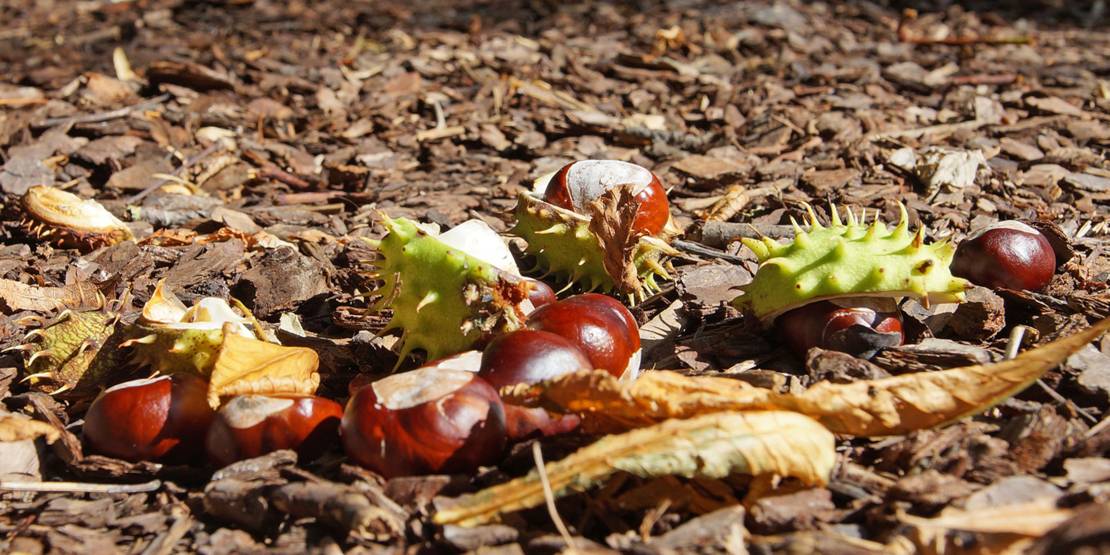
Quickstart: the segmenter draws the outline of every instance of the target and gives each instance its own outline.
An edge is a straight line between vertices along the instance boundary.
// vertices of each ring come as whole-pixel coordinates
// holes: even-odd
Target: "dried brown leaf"
[[[321,379],[317,371],[319,360],[315,351],[309,348],[284,346],[239,336],[225,325],[223,341],[214,363],[209,386],[208,399],[213,408],[218,407],[221,397],[249,394],[272,395],[312,395],[316,390]]]
[[[801,414],[779,411],[720,412],[682,420],[670,420],[645,428],[606,437],[560,461],[545,466],[555,496],[592,487],[613,473],[623,471],[641,477],[658,477],[671,475],[715,479],[741,472],[755,476],[789,476],[811,485],[826,483],[836,460],[834,436],[817,422]],[[528,475],[455,500],[434,516],[437,523],[473,526],[493,521],[502,513],[537,506],[545,501],[543,487],[537,471],[533,470]]]
[[[60,437],[60,433],[58,429],[48,423],[10,414],[2,414],[0,418],[0,442],[12,442],[35,439],[41,437],[46,438],[47,443],[52,443]]]
[[[789,410],[811,416],[835,433],[865,436],[895,435],[939,425],[981,412],[1020,391],[1110,328],[1110,318],[1084,331],[1029,351],[1010,361],[843,384],[822,381],[800,394],[781,394],[732,379],[709,377],[691,377],[668,371],[647,372],[632,384],[624,384],[605,372],[578,372],[542,385],[517,388],[506,392],[506,398],[524,404],[538,397],[540,403],[561,411],[583,415],[583,428],[593,431],[613,431],[644,426],[670,418],[684,418],[720,411],[760,410]]]
[[[982,412],[1026,388],[1048,371],[1110,329],[1110,319],[1106,319],[1083,331],[1028,351],[1013,359],[993,364],[968,366],[944,371],[907,374],[889,378],[844,384],[818,383],[797,397],[783,397],[792,401],[791,405],[779,405],[812,416],[834,432],[865,436],[895,435],[936,426]]]
[[[83,281],[60,287],[42,287],[29,285],[16,281],[0,278],[0,299],[7,308],[6,313],[11,313],[22,310],[48,312],[63,309],[79,309],[96,308],[102,306],[104,300],[98,288],[90,282]]]
[[[640,204],[633,193],[631,185],[621,185],[607,191],[589,204],[590,219],[589,228],[597,237],[605,255],[603,261],[605,269],[621,292],[630,294],[641,291],[641,285],[634,260],[634,253],[638,245],[640,235],[633,231],[633,226]]]

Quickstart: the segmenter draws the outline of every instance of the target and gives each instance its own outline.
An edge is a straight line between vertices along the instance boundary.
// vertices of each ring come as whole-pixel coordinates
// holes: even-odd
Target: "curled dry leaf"
[[[12,442],[35,439],[39,437],[44,437],[48,443],[52,443],[60,437],[60,433],[58,429],[48,423],[10,414],[1,414],[0,419],[0,442]]]
[[[209,385],[208,400],[212,408],[217,408],[221,397],[250,394],[261,395],[312,395],[316,390],[321,379],[317,371],[319,360],[315,351],[309,348],[284,346],[241,336],[231,332],[225,323],[223,339],[214,363]]]
[[[759,476],[792,476],[809,485],[826,484],[835,462],[835,437],[817,422],[801,414],[781,411],[721,412],[680,420],[670,420],[648,427],[605,438],[557,462],[545,466],[555,496],[587,489],[619,470],[641,477],[659,477],[669,475],[715,479],[739,472]],[[503,513],[536,506],[544,502],[543,484],[534,469],[528,475],[449,502],[435,517],[436,523],[474,526],[490,522]]]
[[[1059,363],[1110,329],[1110,318],[1084,331],[1029,351],[1012,360],[991,364],[970,366],[935,372],[907,374],[895,377],[844,384],[820,382],[799,395],[781,394],[731,379],[708,377],[690,377],[667,371],[647,372],[632,384],[623,384],[604,372],[579,372],[542,385],[520,387],[504,393],[507,401],[526,403],[538,396],[541,403],[565,412],[582,414],[584,429],[598,433],[639,427],[671,418],[684,418],[712,412],[746,410],[788,410],[810,415],[835,433],[865,436],[895,435],[939,425],[981,412],[1022,390]]]
[[[604,253],[603,264],[619,291],[626,294],[638,292],[642,287],[634,259],[635,252],[641,237],[632,228],[638,214],[640,203],[632,192],[632,184],[619,186],[605,192],[589,205],[590,217],[589,227],[601,244]]]

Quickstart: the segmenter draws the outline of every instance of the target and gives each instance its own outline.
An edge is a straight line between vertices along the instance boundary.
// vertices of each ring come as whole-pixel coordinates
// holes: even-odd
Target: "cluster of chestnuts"
[[[319,457],[332,443],[342,415],[342,407],[334,401],[316,396],[292,397],[241,396],[233,398],[215,412],[207,401],[208,383],[191,374],[175,374],[125,382],[105,390],[92,404],[86,414],[83,431],[85,443],[95,452],[129,461],[151,460],[185,464],[204,459],[206,452],[209,461],[218,466],[281,449],[294,449],[304,461]]]
[[[636,320],[623,304],[606,295],[587,293],[558,300],[554,291],[542,281],[526,278],[532,310],[522,328],[493,337],[481,352],[473,351],[429,362],[417,369],[370,382],[356,378],[349,386],[350,398],[345,409],[334,401],[318,397],[236,396],[215,412],[207,403],[207,383],[195,376],[177,375],[127,382],[105,390],[92,404],[85,418],[84,439],[93,451],[123,459],[190,463],[203,457],[218,466],[281,449],[295,449],[304,460],[320,456],[339,438],[349,458],[388,477],[425,473],[464,472],[497,461],[511,441],[572,431],[580,423],[575,415],[551,414],[541,408],[517,406],[503,401],[499,393],[506,387],[552,380],[576,371],[601,369],[623,379],[635,379],[640,367],[640,339]],[[799,355],[816,346],[866,356],[880,348],[901,344],[904,338],[897,291],[880,290],[853,297],[856,290],[846,289],[835,295],[814,294],[801,304],[791,302],[771,320],[784,344]],[[1044,288],[1054,275],[1056,260],[1051,245],[1034,227],[1007,220],[972,234],[956,248],[950,272],[985,287],[1037,290]],[[608,161],[573,162],[551,176],[542,197],[545,203],[577,213],[586,213],[588,204],[614,185],[629,184],[640,207],[632,224],[635,232],[647,236],[661,235],[670,218],[665,192],[656,174],[629,163]],[[762,248],[767,259],[779,246],[772,242]],[[921,249],[920,233],[910,248]],[[911,241],[902,226],[900,238]],[[955,278],[959,291],[967,283]],[[834,207],[834,224],[841,225]],[[771,290],[782,291],[777,280]],[[793,286],[788,278],[781,287]],[[851,225],[858,225],[850,211]]]
[[[495,337],[477,358],[468,354],[434,362],[416,370],[397,374],[358,388],[350,399],[342,420],[341,436],[346,453],[357,462],[388,477],[411,474],[467,471],[498,460],[506,444],[534,435],[549,435],[573,430],[578,424],[576,417],[550,414],[540,408],[519,407],[503,402],[498,393],[500,388],[549,380],[580,370],[602,369],[617,375],[638,372],[640,344],[636,320],[620,302],[601,294],[582,294],[542,305],[530,315],[527,327]]]
[[[580,370],[603,369],[617,375],[636,375],[640,348],[637,322],[625,306],[608,296],[588,293],[557,301],[549,288],[536,282],[532,300],[538,307],[529,317],[527,327],[494,338],[482,353],[465,353],[367,384],[352,384],[353,393],[345,409],[333,400],[313,396],[291,397],[241,396],[230,399],[216,412],[207,404],[207,382],[193,375],[182,374],[125,382],[106,390],[91,404],[85,419],[84,440],[92,451],[130,461],[149,460],[187,464],[204,458],[217,467],[280,449],[294,449],[303,460],[315,459],[333,445],[339,430],[346,453],[355,461],[386,476],[465,471],[497,461],[507,443],[536,435],[549,435],[573,430],[579,422],[574,416],[552,415],[539,408],[518,407],[501,402],[498,388],[547,380]]]

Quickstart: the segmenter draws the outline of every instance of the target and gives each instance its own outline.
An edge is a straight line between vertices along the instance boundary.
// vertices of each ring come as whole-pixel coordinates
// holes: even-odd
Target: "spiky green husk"
[[[859,220],[849,209],[845,225],[835,207],[831,208],[832,220],[831,226],[821,226],[809,206],[810,214],[807,230],[795,223],[795,237],[792,243],[782,244],[768,238],[742,240],[757,256],[761,263],[753,281],[743,288],[744,293],[732,302],[738,307],[748,306],[762,322],[768,323],[782,313],[815,301],[841,297],[881,296],[886,297],[911,297],[926,303],[962,302],[968,282],[951,274],[949,267],[955,248],[946,241],[925,245],[923,229],[910,234],[905,208],[901,206],[901,219],[892,231],[877,218],[869,225]]]
[[[378,261],[377,274],[384,283],[379,308],[392,308],[393,316],[385,330],[402,330],[401,359],[416,349],[424,350],[429,360],[466,351],[493,335],[521,328],[525,317],[518,305],[527,298],[527,285],[523,280],[500,271],[491,265],[444,244],[406,218],[393,219],[385,218],[383,223],[388,232],[377,245],[382,259]]]
[[[124,344],[132,349],[131,360],[141,366],[149,366],[153,371],[164,374],[189,373],[207,377],[211,372],[214,359],[223,340],[223,330],[218,328],[202,329],[182,329],[171,326],[151,325],[140,320],[130,327],[128,335],[133,338]]]
[[[26,352],[25,366],[26,380],[35,388],[50,393],[76,397],[96,395],[104,385],[108,385],[123,374],[124,358],[119,348],[123,336],[122,326],[117,326],[120,314],[104,309],[82,311],[66,310],[49,322],[45,322],[26,336],[24,344],[15,348]]]
[[[606,254],[602,245],[589,226],[589,218],[553,205],[523,192],[519,197],[515,213],[516,223],[509,232],[526,240],[527,244],[526,252],[534,256],[545,275],[553,274],[584,290],[612,292],[617,289],[616,282],[606,269],[604,262]],[[665,242],[666,238],[652,237],[641,237],[631,256],[642,288],[631,294],[642,299],[661,290],[657,278],[671,280],[669,271],[673,271],[665,257],[679,254]]]

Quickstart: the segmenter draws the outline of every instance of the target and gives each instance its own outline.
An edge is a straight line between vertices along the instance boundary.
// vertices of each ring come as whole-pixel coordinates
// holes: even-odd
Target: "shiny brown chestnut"
[[[256,457],[281,449],[296,450],[300,461],[308,461],[320,457],[338,438],[338,427],[343,414],[343,407],[334,401],[314,396],[284,398],[252,395],[234,397],[220,408],[207,433],[206,444],[209,461],[221,467],[240,460]]]
[[[638,165],[616,160],[583,160],[567,164],[554,175],[544,192],[544,201],[581,214],[588,214],[589,204],[614,187],[626,184],[632,185],[635,198],[640,203],[638,213],[633,223],[633,230],[644,235],[659,235],[671,216],[665,190],[658,176],[649,170]]]
[[[975,232],[957,246],[951,266],[952,273],[982,286],[994,289],[1000,288],[1021,289],[1035,291],[1043,289],[1051,280],[1055,271],[1056,261],[1055,254],[1048,240],[1035,228],[1017,221],[1008,220],[996,223]]]
[[[497,391],[474,373],[458,370],[431,368],[421,368],[385,378],[362,388],[349,400],[341,422],[341,438],[347,455],[356,462],[387,477],[439,473],[469,472],[499,459],[506,443],[505,412]]]
[[[528,298],[535,309],[558,301],[555,291],[547,284],[540,280],[524,277],[525,280],[529,286]]]
[[[521,329],[495,338],[486,348],[483,354],[479,374],[496,388],[520,384],[530,384],[552,379],[580,370],[591,370],[592,366],[584,353],[568,340],[550,332],[527,329]],[[577,416],[552,414],[540,407],[526,407],[505,403],[507,433],[509,440],[515,442],[539,435],[545,436],[568,432],[576,428],[580,422]]]
[[[803,358],[810,348],[815,347],[844,352],[868,358],[883,348],[900,345],[903,340],[901,316],[894,299],[851,299],[842,301],[818,301],[784,313],[776,319],[775,326],[780,336],[790,349]]]
[[[588,358],[593,368],[605,370],[618,377],[626,376],[633,380],[639,372],[640,352],[639,330],[634,317],[624,305],[609,296],[593,293],[587,293],[573,296],[538,309],[529,315],[527,323],[529,328],[552,332],[565,338],[580,349]]]
[[[86,414],[83,429],[84,442],[92,452],[133,462],[148,460],[176,463],[189,463],[200,459],[204,452],[205,434],[215,414],[207,402],[208,383],[195,376],[185,374],[124,382],[105,390],[94,400]]]
[[[530,329],[521,329],[496,337],[483,351],[479,375],[495,388],[519,384],[530,384],[552,379],[580,370],[589,370],[593,368],[587,356],[569,340],[554,333]]]

